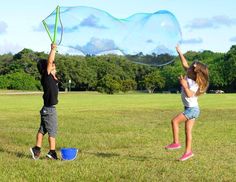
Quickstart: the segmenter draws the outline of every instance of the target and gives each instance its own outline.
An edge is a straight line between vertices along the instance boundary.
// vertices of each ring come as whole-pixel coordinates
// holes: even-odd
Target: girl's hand
[[[180,54],[181,54],[181,50],[178,44],[176,46],[176,51]]]
[[[179,81],[183,88],[188,88],[188,85],[186,80],[182,75],[179,77]]]

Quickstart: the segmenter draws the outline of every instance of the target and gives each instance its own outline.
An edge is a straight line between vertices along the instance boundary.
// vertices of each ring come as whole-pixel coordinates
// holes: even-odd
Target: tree
[[[7,89],[9,86],[9,80],[8,79],[5,75],[1,75],[0,78],[0,89]]]
[[[113,94],[119,92],[121,86],[119,81],[116,80],[112,75],[108,74],[107,75],[102,78],[102,79],[98,81],[98,88],[97,86],[98,91],[103,92],[110,94]]]
[[[227,84],[227,79],[226,81],[225,77],[227,73],[225,70],[225,65],[223,57],[220,57],[213,60],[212,59],[212,63],[208,64],[209,72],[210,84],[209,89],[220,89],[224,88]]]
[[[126,79],[128,80],[122,80],[121,83],[121,91],[124,92],[131,91],[132,90],[136,90],[137,86],[137,84],[134,80],[130,79]]]
[[[178,78],[180,75],[184,75],[185,73],[179,60],[176,60],[173,65],[169,65],[162,68],[161,70],[161,74],[165,79],[165,84],[164,89],[166,90],[173,91],[177,92],[175,91],[179,90],[179,83]]]
[[[150,93],[156,91],[154,89],[175,91],[179,90],[179,83],[177,78],[182,74],[186,74],[183,69],[178,57],[172,58],[176,60],[171,64],[158,68],[136,63],[136,62],[149,63],[162,62],[170,59],[169,55],[158,55],[154,54],[150,55],[144,55],[141,53],[136,55],[120,56],[116,55],[88,56],[63,55],[57,54],[56,59],[57,71],[57,75],[60,81],[59,86],[60,90],[68,89],[69,79],[74,90],[95,90],[108,93],[113,93],[121,91],[126,92],[130,90],[141,90],[148,89]],[[38,72],[36,65],[38,59],[47,59],[48,55],[42,52],[35,52],[29,49],[24,49],[15,55],[9,54],[0,55],[0,88],[6,89],[41,89],[39,85],[41,76]],[[184,55],[190,64],[194,61],[198,60],[208,65],[210,78],[210,85],[209,89],[222,89],[228,92],[236,92],[236,44],[226,53],[216,53],[207,50],[200,52],[189,51]],[[29,85],[24,85],[23,81]]]
[[[235,75],[236,71],[236,45],[232,46],[231,48],[226,54],[224,58],[224,70],[226,75],[225,79],[227,80],[228,86],[227,90],[230,92],[232,92],[236,90],[236,73]]]
[[[36,81],[35,78],[26,73],[22,72],[15,72],[17,73],[13,73],[5,75],[8,81],[8,85],[7,89],[22,90],[38,90],[40,89],[40,85],[39,81]]]
[[[1,55],[0,56],[0,75],[5,74],[7,74],[8,70],[8,64],[12,61],[13,57],[14,56],[10,53],[7,54]]]
[[[149,93],[153,93],[155,89],[159,88],[163,88],[165,84],[165,80],[161,75],[159,70],[154,70],[156,71],[152,72],[145,76],[144,81],[146,88],[147,89]]]

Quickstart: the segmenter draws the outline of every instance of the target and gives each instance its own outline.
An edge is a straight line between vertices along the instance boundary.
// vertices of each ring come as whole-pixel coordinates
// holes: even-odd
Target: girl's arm
[[[182,65],[185,70],[187,70],[189,67],[188,63],[181,51],[179,45],[177,45],[176,48],[176,50],[179,55]]]
[[[48,74],[50,74],[52,70],[52,65],[54,61],[55,57],[56,49],[56,44],[51,44],[51,48],[48,59],[47,66],[47,70]]]
[[[195,93],[189,89],[189,87],[186,80],[184,79],[182,75],[179,77],[179,79],[180,83],[187,97],[191,97],[194,96]]]

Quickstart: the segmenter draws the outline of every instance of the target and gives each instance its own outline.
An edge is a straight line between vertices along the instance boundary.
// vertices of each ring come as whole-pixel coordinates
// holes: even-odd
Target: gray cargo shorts
[[[47,132],[50,137],[54,137],[55,139],[57,132],[57,114],[55,106],[51,106],[49,107],[43,106],[41,110],[40,109],[41,121],[39,129],[39,132],[43,134],[44,136]]]

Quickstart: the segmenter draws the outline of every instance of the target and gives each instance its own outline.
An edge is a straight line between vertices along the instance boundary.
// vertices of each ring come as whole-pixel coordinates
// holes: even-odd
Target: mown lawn
[[[193,129],[193,151],[195,156],[187,161],[181,163],[176,160],[182,155],[184,148],[177,151],[167,151],[162,148],[171,142],[172,137],[170,123],[171,118],[183,110],[179,94],[140,94],[106,95],[95,93],[68,93],[59,95],[60,102],[57,107],[59,122],[59,128],[57,140],[57,150],[59,154],[62,147],[75,147],[81,150],[77,159],[73,161],[50,161],[45,158],[48,148],[47,137],[45,137],[41,159],[33,161],[28,149],[35,144],[35,137],[39,124],[39,111],[42,105],[41,95],[0,95],[0,181],[182,181],[236,181],[236,94],[208,94],[200,97],[201,115]],[[181,139],[183,146],[185,141],[184,132],[184,125],[181,124]]]

